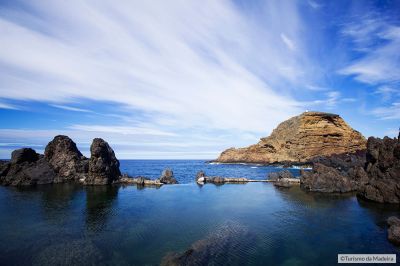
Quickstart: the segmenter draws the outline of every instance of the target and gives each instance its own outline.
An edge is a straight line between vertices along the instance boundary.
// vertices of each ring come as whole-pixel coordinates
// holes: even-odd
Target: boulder
[[[7,175],[8,171],[10,167],[10,162],[4,161],[0,161],[0,177],[3,176]]]
[[[361,187],[358,193],[359,196],[368,200],[384,203],[393,203],[400,204],[400,144],[397,138],[392,139],[387,137],[382,139],[370,137],[367,143],[366,164],[365,168],[369,181]]]
[[[42,155],[37,154],[33,149],[27,148],[22,148],[12,152],[12,157],[10,163],[6,164],[2,167],[2,175],[0,178],[0,182],[2,185],[21,186],[35,185],[44,184],[48,184],[53,183],[54,179],[56,175],[51,167]]]
[[[205,181],[206,176],[204,171],[199,171],[196,175],[196,182],[199,183],[204,183]]]
[[[78,180],[86,178],[88,173],[89,160],[81,154],[76,145],[68,136],[58,135],[53,140],[49,142],[45,149],[45,153],[44,154],[46,159],[57,174],[57,179],[56,177],[55,182],[62,182],[70,180]]]
[[[95,138],[92,143],[90,148],[91,154],[89,164],[88,177],[85,179],[84,184],[91,185],[101,185],[110,184],[114,181],[118,179],[121,175],[119,168],[120,164],[115,155],[113,150],[106,141],[100,138]]]
[[[174,178],[173,171],[170,169],[168,168],[164,170],[163,171],[159,180],[161,183],[166,184],[176,184],[178,183],[176,179]]]
[[[400,219],[396,217],[393,216],[388,218],[387,223],[389,224],[388,233],[388,240],[392,243],[396,245],[400,245]]]

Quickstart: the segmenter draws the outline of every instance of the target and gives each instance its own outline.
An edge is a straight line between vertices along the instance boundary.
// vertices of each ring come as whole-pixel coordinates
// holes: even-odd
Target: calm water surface
[[[152,188],[139,189],[134,186],[125,187],[82,187],[74,185],[53,185],[22,189],[0,186],[0,265],[68,265],[72,264],[91,265],[157,265],[168,252],[184,252],[193,243],[215,233],[225,225],[236,225],[247,230],[246,237],[239,238],[239,245],[221,255],[216,262],[227,261],[235,265],[335,265],[338,253],[400,253],[399,249],[388,243],[385,220],[390,215],[399,215],[399,210],[393,207],[359,201],[352,195],[323,195],[302,192],[299,188],[279,189],[268,183],[230,184],[219,186],[208,184],[202,187],[192,182],[197,170],[205,170],[208,175],[237,176],[262,179],[268,172],[279,169],[250,165],[210,165],[200,161],[121,161],[121,171],[156,178],[165,167],[171,167],[181,184]],[[292,168],[293,174],[298,174],[298,170]]]

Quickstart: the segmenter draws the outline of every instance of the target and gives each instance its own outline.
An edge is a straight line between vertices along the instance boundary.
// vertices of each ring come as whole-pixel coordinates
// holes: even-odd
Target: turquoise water
[[[229,261],[229,265],[329,265],[336,264],[338,253],[393,253],[400,254],[400,250],[388,242],[385,221],[388,216],[400,213],[398,208],[360,201],[353,195],[323,195],[303,192],[299,188],[279,189],[268,183],[230,184],[218,186],[210,184],[199,186],[193,182],[194,174],[200,167],[211,175],[238,176],[234,173],[249,173],[251,178],[264,177],[269,168],[240,165],[207,165],[199,161],[141,161],[123,161],[121,167],[139,175],[157,175],[166,165],[171,167],[182,184],[164,186],[160,188],[112,187],[82,187],[74,185],[53,185],[22,189],[0,186],[0,261],[2,265],[68,265],[72,264],[89,265],[157,265],[168,252],[183,252],[195,242],[215,233],[226,224],[237,225],[247,229],[246,237],[239,236],[239,244],[228,250],[215,250],[221,256],[212,258],[209,263]]]

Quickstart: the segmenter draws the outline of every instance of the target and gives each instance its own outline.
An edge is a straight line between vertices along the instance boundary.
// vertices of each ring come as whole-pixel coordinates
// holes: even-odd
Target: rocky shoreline
[[[58,135],[46,146],[44,155],[36,153],[36,151],[30,148],[24,148],[18,149],[12,152],[10,161],[0,161],[0,185],[9,186],[30,186],[59,183],[74,182],[84,185],[101,185],[122,184],[151,185],[176,184],[177,182],[173,175],[172,169],[165,169],[159,179],[154,180],[144,177],[130,177],[126,174],[122,175],[119,168],[120,164],[113,150],[106,141],[100,138],[95,138],[92,143],[90,149],[91,154],[90,158],[86,158],[77,148],[75,142],[67,136]]]

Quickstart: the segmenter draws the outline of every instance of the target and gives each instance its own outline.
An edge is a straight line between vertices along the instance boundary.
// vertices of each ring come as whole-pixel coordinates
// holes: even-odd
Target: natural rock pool
[[[160,188],[148,188],[105,186],[86,187],[66,184],[40,186],[33,188],[0,187],[0,260],[2,265],[69,265],[73,264],[88,265],[157,265],[171,252],[183,253],[193,245],[199,249],[197,262],[202,263],[206,260],[210,263],[236,265],[336,265],[338,253],[400,253],[400,249],[387,242],[386,217],[399,214],[399,209],[393,206],[376,204],[358,200],[353,194],[342,195],[306,193],[299,188],[279,189],[268,183],[228,184],[217,186],[210,184],[199,186],[193,182],[197,171],[205,170],[206,174],[261,179],[269,172],[280,170],[270,167],[251,165],[211,165],[201,161],[121,161],[121,171],[134,175],[143,175],[156,178],[165,167],[171,167],[181,185],[165,185]],[[295,175],[298,170],[290,169]]]

